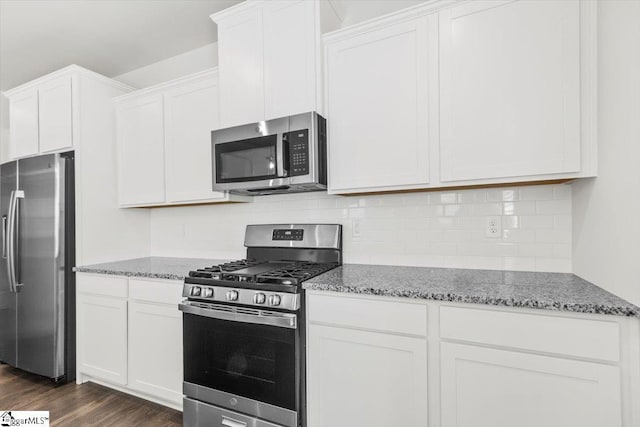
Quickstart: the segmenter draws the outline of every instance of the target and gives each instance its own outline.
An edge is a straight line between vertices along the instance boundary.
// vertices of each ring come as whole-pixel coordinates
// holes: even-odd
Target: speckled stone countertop
[[[640,317],[640,308],[624,300],[573,274],[559,273],[525,272],[460,269],[410,267],[346,264],[340,267],[304,282],[304,289],[415,298],[442,301],[469,303],[598,314]]]
[[[194,258],[145,257],[112,262],[100,264],[89,265],[76,267],[74,271],[79,272],[136,277],[153,278],[175,280],[183,280],[190,270],[196,269],[228,262],[228,260],[222,260]]]

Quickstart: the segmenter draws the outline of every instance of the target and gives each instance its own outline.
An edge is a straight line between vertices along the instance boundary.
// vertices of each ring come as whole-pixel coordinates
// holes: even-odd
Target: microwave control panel
[[[289,150],[289,176],[294,176],[307,175],[309,172],[309,152],[308,129],[305,129],[297,131],[293,131],[286,134],[286,138],[288,142]]]

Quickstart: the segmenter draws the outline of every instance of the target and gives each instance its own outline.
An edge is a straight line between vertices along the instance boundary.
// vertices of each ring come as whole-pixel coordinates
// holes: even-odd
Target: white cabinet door
[[[72,138],[72,82],[70,76],[63,76],[44,84],[38,88],[39,104],[39,130],[40,152],[47,152],[59,150],[72,147],[73,143]]]
[[[187,84],[168,91],[164,93],[165,107],[166,193],[167,202],[175,202],[223,199],[226,194],[212,191],[212,170],[211,131],[217,128],[219,124],[218,95],[218,85],[217,78]]]
[[[38,111],[38,95],[36,89],[32,89],[14,96],[10,100],[10,157],[14,159],[31,155],[37,154],[39,150]]]
[[[131,301],[129,305],[129,380],[128,385],[133,389],[179,404],[182,400],[183,362],[182,353],[182,316],[176,305],[158,304]]]
[[[77,300],[77,320],[79,372],[122,385],[127,384],[127,304],[126,300],[107,297],[79,294]]]
[[[440,12],[440,137],[441,177],[442,182],[578,172],[580,167],[580,5],[578,0],[539,1],[535,0],[514,1],[473,1]]]
[[[315,325],[309,327],[308,360],[308,405],[309,427],[348,427],[357,426],[378,427],[401,426],[427,426],[427,343],[425,339]]]
[[[262,8],[256,5],[245,11],[239,13],[223,23],[218,23],[218,35],[220,91],[220,115],[221,127],[227,127],[251,123],[264,120],[264,85]]]
[[[264,24],[264,66],[265,114],[267,120],[316,110],[316,57],[317,53],[316,36],[318,30],[315,17],[316,2],[307,0],[280,0],[265,3],[263,16]]]
[[[442,427],[541,427],[616,427],[621,425],[620,369],[615,366],[458,344],[441,343],[441,401]]]
[[[427,121],[427,53],[427,27],[428,17],[419,18],[372,30],[358,36],[327,42],[327,90],[329,161],[329,191],[390,189],[409,186],[425,186],[429,181],[429,171]]]
[[[118,105],[117,110],[118,176],[119,199],[120,205],[146,204],[164,202],[165,198],[165,180],[163,106],[163,100],[162,95],[154,95]]]

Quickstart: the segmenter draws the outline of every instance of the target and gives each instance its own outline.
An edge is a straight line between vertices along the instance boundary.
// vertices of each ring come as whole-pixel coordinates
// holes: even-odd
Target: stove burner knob
[[[270,295],[268,301],[269,305],[272,306],[276,306],[280,305],[281,299],[282,298],[278,295]]]
[[[213,289],[209,288],[203,288],[202,292],[202,296],[205,298],[211,298],[213,295]]]
[[[266,301],[266,295],[263,293],[258,292],[258,293],[255,294],[253,300],[255,304],[264,304]]]
[[[239,296],[237,291],[233,290],[229,290],[231,291],[227,291],[226,296],[226,300],[229,301],[237,301]]]
[[[191,293],[190,291],[191,296],[200,296],[201,292],[201,288],[197,286],[195,286],[191,288]]]

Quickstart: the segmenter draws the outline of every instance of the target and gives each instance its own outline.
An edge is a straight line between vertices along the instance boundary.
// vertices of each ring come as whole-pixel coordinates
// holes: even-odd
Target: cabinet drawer
[[[617,362],[619,358],[620,336],[619,324],[614,321],[569,318],[542,314],[528,314],[443,306],[440,310],[440,334],[442,338],[459,340],[529,350]]]
[[[427,305],[411,302],[398,302],[381,299],[365,298],[349,296],[325,295],[310,294],[308,301],[308,314],[310,322],[358,328],[371,330],[422,336],[427,336]]]
[[[77,274],[77,282],[76,286],[78,292],[83,293],[110,296],[115,297],[126,298],[128,293],[128,281],[126,277],[95,274]]]
[[[181,296],[183,287],[183,283],[178,281],[160,280],[147,280],[129,279],[130,295],[131,299],[170,304],[178,304],[182,298]]]

